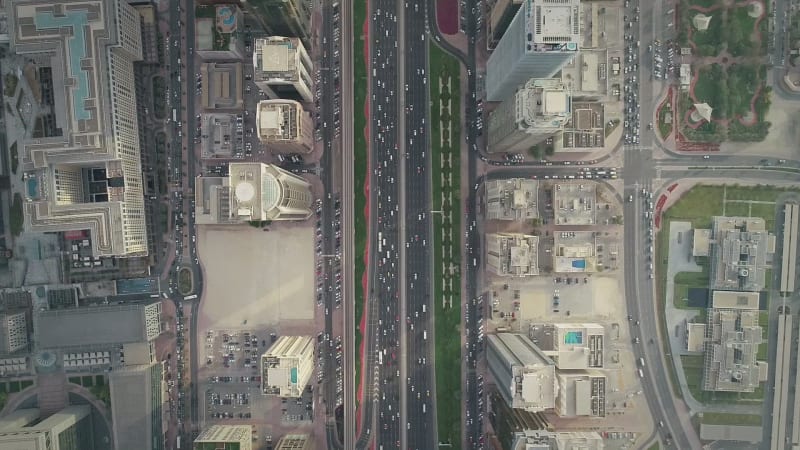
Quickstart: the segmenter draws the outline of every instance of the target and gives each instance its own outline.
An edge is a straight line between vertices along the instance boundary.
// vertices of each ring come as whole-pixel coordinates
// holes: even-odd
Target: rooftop
[[[87,347],[150,341],[160,334],[160,303],[155,302],[147,305],[139,304],[96,306],[41,311],[34,314],[35,343],[38,349],[61,348],[75,346],[83,346]]]

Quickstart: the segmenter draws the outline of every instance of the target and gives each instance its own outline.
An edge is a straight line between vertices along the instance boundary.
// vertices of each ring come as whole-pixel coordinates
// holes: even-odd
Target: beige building
[[[194,441],[193,450],[216,450],[223,449],[252,450],[252,446],[253,438],[251,425],[212,425],[201,433]]]
[[[58,232],[74,230],[90,230],[92,249],[96,256],[142,256],[148,254],[133,62],[142,59],[141,18],[138,12],[124,0],[64,0],[55,2],[21,1],[8,2],[7,8],[12,52],[38,60],[43,103],[52,105],[53,118],[43,124],[46,137],[21,142],[20,158],[24,172],[25,192],[25,229],[42,232]]]
[[[710,282],[712,289],[747,291],[759,291],[764,289],[768,259],[774,254],[776,242],[774,235],[769,233],[765,227],[765,222],[762,218],[732,217],[714,216],[713,221],[711,239],[711,259]]]
[[[282,437],[275,448],[275,450],[313,450],[313,439],[310,435],[302,434],[287,434]]]
[[[240,115],[224,113],[201,114],[201,155],[202,159],[229,159],[238,158],[244,156],[243,140],[237,133],[237,127],[243,122],[243,117]]]
[[[265,100],[258,103],[256,113],[257,134],[259,139],[271,150],[276,153],[311,153],[313,149],[313,124],[310,113],[305,111],[301,103],[291,100]]]
[[[569,92],[560,79],[531,79],[513,95],[504,101],[490,114],[488,122],[488,149],[490,153],[510,152],[515,153],[528,151],[531,147],[562,130],[571,117],[572,100]]]
[[[222,110],[235,110],[240,112],[244,106],[243,95],[244,78],[243,73],[243,64],[239,62],[211,62],[200,65],[200,72],[202,76],[201,87],[201,104],[203,109],[218,112]]]
[[[537,412],[554,408],[557,389],[557,382],[555,374],[555,363],[547,356],[525,335],[512,333],[499,333],[495,335],[487,335],[488,348],[487,353],[487,363],[501,395],[508,405],[513,408],[523,409],[530,412]]]
[[[47,417],[40,409],[33,408],[25,409],[19,409],[0,419],[0,448],[18,450],[91,450],[95,449],[93,420],[91,406],[87,405],[72,405],[64,408]]]
[[[284,37],[274,36],[255,40],[253,58],[254,74],[253,79],[257,86],[272,99],[290,99],[307,103],[313,102],[312,87],[313,83],[311,74],[313,70],[312,61],[300,39],[292,37]]]
[[[506,233],[492,233],[486,235],[486,266],[489,271],[500,276],[519,277],[534,276],[539,274],[538,259],[538,248],[539,240],[538,236]]]
[[[261,357],[262,393],[269,395],[274,395],[282,397],[301,397],[303,392],[313,373],[314,367],[314,346],[313,339],[308,336],[281,336]]]
[[[538,204],[539,186],[538,181],[524,178],[512,178],[508,179],[489,180],[485,182],[486,219],[491,220],[530,220],[539,218]]]
[[[254,221],[307,220],[311,215],[312,196],[309,183],[304,179],[292,173],[275,166],[261,163],[230,163],[228,177],[198,177],[196,181],[195,196],[196,224],[237,224]]]
[[[759,323],[759,292],[714,291],[712,295],[712,307],[708,310],[705,349],[703,381],[703,391],[754,392],[761,381],[761,366],[756,360],[759,346],[763,341],[763,331]]]
[[[0,312],[0,349],[0,354],[11,354],[28,348],[29,342],[28,338],[27,313],[23,310],[19,311],[12,311]]]
[[[529,334],[532,341],[544,354],[553,359],[559,370],[599,369],[604,367],[604,329],[602,325],[591,323],[558,323],[533,325],[530,329]]]
[[[601,417],[606,416],[606,376],[598,370],[565,370],[557,369],[558,391],[555,410],[558,415],[564,417],[586,416]]]
[[[604,439],[599,433],[579,431],[557,432],[542,430],[525,430],[520,432],[515,432],[509,450],[602,450],[605,448]]]
[[[685,344],[687,352],[702,353],[705,349],[705,341],[706,323],[690,323],[686,322]]]

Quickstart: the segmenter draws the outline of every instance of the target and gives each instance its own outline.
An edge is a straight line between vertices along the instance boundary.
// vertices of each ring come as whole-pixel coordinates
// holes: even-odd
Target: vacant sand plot
[[[198,250],[203,268],[204,280],[204,291],[200,309],[199,326],[201,330],[214,329],[218,330],[275,326],[279,322],[314,319],[313,299],[314,291],[313,229],[309,226],[272,227],[272,231],[265,232],[260,229],[246,226],[228,227],[198,227]]]

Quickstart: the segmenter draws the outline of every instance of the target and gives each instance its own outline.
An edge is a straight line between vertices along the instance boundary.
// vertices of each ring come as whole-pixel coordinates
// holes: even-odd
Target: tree
[[[539,145],[535,145],[531,147],[530,146],[529,153],[533,158],[538,160],[542,159],[542,150]]]
[[[545,148],[545,155],[548,156],[548,157],[553,155],[555,151],[554,145],[550,144],[548,144]]]

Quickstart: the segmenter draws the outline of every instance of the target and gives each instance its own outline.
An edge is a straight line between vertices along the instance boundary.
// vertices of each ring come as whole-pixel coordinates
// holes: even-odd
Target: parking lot
[[[216,423],[245,423],[257,425],[271,431],[261,432],[264,438],[278,432],[311,426],[315,409],[315,393],[312,385],[307,387],[300,399],[286,399],[262,394],[261,388],[262,376],[259,363],[260,357],[279,336],[276,332],[265,329],[240,329],[238,330],[209,330],[205,332],[203,342],[204,363],[199,374],[202,396],[201,403],[202,419],[205,424]],[[263,424],[270,424],[266,428]]]

